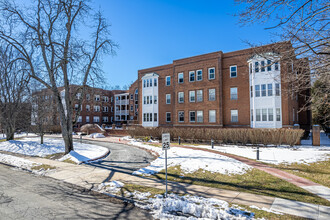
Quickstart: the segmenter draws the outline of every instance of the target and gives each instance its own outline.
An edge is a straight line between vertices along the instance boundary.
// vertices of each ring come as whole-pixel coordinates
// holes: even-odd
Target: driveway
[[[146,151],[129,145],[114,143],[87,140],[83,140],[83,143],[93,144],[105,147],[110,150],[110,154],[105,158],[98,162],[94,162],[86,165],[89,166],[94,166],[100,168],[111,170],[115,172],[124,172],[122,173],[132,174],[134,171],[147,166],[156,158]]]
[[[124,203],[120,200],[88,190],[83,188],[50,178],[36,176],[26,172],[14,170],[6,166],[0,164],[0,219],[90,219],[151,219],[150,214],[146,211],[138,208],[131,204]]]

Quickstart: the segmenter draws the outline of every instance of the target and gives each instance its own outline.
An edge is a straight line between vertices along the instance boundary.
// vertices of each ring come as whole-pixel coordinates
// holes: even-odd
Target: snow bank
[[[60,139],[56,139],[44,138],[44,144],[40,144],[40,138],[23,138],[25,139],[10,141],[0,142],[0,150],[12,152],[26,155],[43,157],[47,155],[58,153],[64,153],[65,149],[64,141]],[[100,146],[88,144],[74,142],[74,147],[75,151],[70,152],[70,154],[66,155],[63,160],[70,158],[77,163],[81,162],[85,162],[102,156],[108,152],[108,149]]]
[[[90,134],[89,137],[92,138],[105,138],[105,136],[103,134],[99,133],[92,133],[94,134]]]
[[[103,192],[107,192],[114,193],[118,192],[124,185],[122,182],[118,181],[113,181],[109,182],[102,183],[98,186],[98,190]]]
[[[33,166],[40,165],[42,164],[38,164],[26,159],[10,155],[0,153],[0,162],[14,166],[21,168],[27,169],[30,170]]]
[[[235,174],[243,174],[252,167],[234,159],[224,156],[208,152],[182,148],[174,147],[168,150],[168,158],[167,163],[169,167],[180,165],[184,173],[191,173],[201,169],[213,172],[230,175]],[[165,168],[165,153],[160,147],[156,147],[148,145],[138,142],[131,142],[131,144],[151,150],[158,153],[160,156],[155,160],[147,167],[139,169],[132,174],[139,175],[150,175],[159,172]]]

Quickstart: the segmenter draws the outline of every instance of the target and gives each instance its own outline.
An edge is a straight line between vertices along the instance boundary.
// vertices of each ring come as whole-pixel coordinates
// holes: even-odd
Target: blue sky
[[[227,52],[241,49],[249,47],[245,41],[257,44],[264,44],[274,41],[269,31],[263,29],[267,26],[256,24],[252,24],[246,27],[242,27],[238,22],[238,18],[232,15],[239,10],[239,6],[235,5],[233,0],[151,0],[94,0],[95,8],[101,8],[105,16],[112,25],[111,29],[112,39],[119,44],[116,56],[110,56],[104,57],[103,68],[107,80],[110,85],[126,85],[137,79],[137,70],[170,63],[174,60],[187,57],[221,50]]]

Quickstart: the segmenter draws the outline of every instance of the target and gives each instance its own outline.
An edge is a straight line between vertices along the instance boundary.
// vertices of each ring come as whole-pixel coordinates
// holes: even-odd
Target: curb
[[[108,156],[108,154],[109,156],[111,152],[108,148],[107,151],[107,152],[101,156],[99,156],[99,157],[88,160],[89,161],[79,163],[79,164],[88,163],[98,160],[99,160]]]

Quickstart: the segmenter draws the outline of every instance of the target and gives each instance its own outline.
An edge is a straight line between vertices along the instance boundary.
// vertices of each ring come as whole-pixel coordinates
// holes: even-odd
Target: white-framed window
[[[260,85],[255,85],[255,97],[260,97]]]
[[[271,71],[272,67],[271,64],[272,64],[271,60],[267,60],[267,71]]]
[[[277,72],[279,69],[279,63],[277,62],[275,62],[274,67],[274,68]]]
[[[254,118],[253,115],[253,109],[251,109],[251,121],[255,120],[252,118]]]
[[[267,84],[267,86],[268,96],[272,96],[273,94],[273,89],[272,84]]]
[[[267,109],[262,109],[262,121],[267,121]]]
[[[154,87],[158,87],[156,86],[158,85],[157,78],[154,78]]]
[[[146,80],[144,78],[143,85],[144,89],[146,86]]]
[[[78,93],[76,94],[76,99],[80,99],[81,98],[81,93]],[[47,97],[47,96],[46,96]],[[47,98],[46,98],[47,99]]]
[[[154,113],[154,122],[157,122],[157,117],[158,119],[157,113]]]
[[[76,103],[74,108],[76,112],[77,110],[78,112],[78,109],[79,105],[77,104]]]
[[[215,69],[213,66],[212,68],[208,68],[208,79],[211,80],[215,79]]]
[[[216,100],[215,91],[215,89],[209,89],[209,101],[213,101]]]
[[[261,121],[261,110],[260,109],[256,109],[256,121]]]
[[[154,96],[154,104],[157,104],[158,98],[157,100],[157,96]]]
[[[276,121],[281,121],[281,112],[280,108],[276,108]]]
[[[149,87],[152,87],[153,83],[153,80],[151,79],[149,79]]]
[[[130,99],[133,100],[133,94],[130,94]]]
[[[171,104],[171,94],[166,94],[166,104]]]
[[[259,72],[259,62],[255,62],[255,72]]]
[[[184,83],[184,73],[178,73],[178,83],[180,84]]]
[[[251,74],[253,71],[252,67],[253,69],[252,64],[253,63],[250,63],[249,66],[249,73]]]
[[[86,94],[86,100],[88,100],[89,102],[90,98],[90,94]]]
[[[209,110],[209,122],[211,123],[215,123],[216,121],[216,110]]]
[[[179,111],[178,114],[178,122],[184,122],[184,111]]]
[[[268,121],[273,121],[274,120],[273,117],[273,108],[268,108]]]
[[[109,117],[105,116],[103,117],[102,118],[103,123],[104,122],[108,122],[108,118]]]
[[[276,96],[280,96],[280,85],[281,84],[277,83],[275,85],[275,94]]]
[[[144,99],[143,103],[146,104],[147,104],[146,100],[146,96],[144,96],[143,99]]]
[[[203,123],[203,111],[197,111],[197,122],[199,123]]]
[[[265,61],[263,61],[265,60],[261,61],[261,72],[265,72]]]
[[[100,106],[94,106],[94,112],[100,112]]]
[[[93,122],[100,122],[100,120],[99,116],[94,116],[93,118]]]
[[[189,102],[195,102],[195,91],[189,91]]]
[[[90,122],[90,117],[88,116],[86,116],[86,123]]]
[[[171,84],[171,77],[170,76],[166,76],[166,80],[165,84],[166,86],[170,86]]]
[[[184,103],[184,92],[178,92],[178,103]]]
[[[250,86],[250,95],[252,99],[253,96],[253,86]]]
[[[202,102],[203,100],[203,90],[197,90],[197,102]]]
[[[198,70],[196,72],[197,78],[196,76],[197,79],[195,80],[200,81],[202,81],[203,78],[202,69]]]
[[[264,97],[267,95],[266,92],[266,84],[261,84],[261,96]]]
[[[79,116],[78,119],[78,123],[81,123],[82,121],[82,116]]]
[[[133,105],[130,105],[130,111],[133,111]]]
[[[231,88],[230,89],[230,99],[233,100],[237,100],[238,98],[237,87],[233,87]]]
[[[150,96],[150,104],[152,104],[153,96]]]
[[[108,112],[108,107],[107,106],[103,106],[103,112]]]
[[[103,102],[108,102],[109,101],[109,97],[107,96],[103,96]]]
[[[189,121],[191,122],[195,122],[196,120],[196,112],[194,111],[190,111],[189,114]]]
[[[195,71],[189,71],[189,82],[194,82],[195,80]]]
[[[95,101],[100,101],[100,95],[95,95]]]
[[[236,65],[234,66],[230,66],[230,78],[233,78],[237,77],[237,66]]]
[[[238,110],[231,110],[231,122],[238,122]]]
[[[171,122],[171,112],[166,112],[166,122]]]

